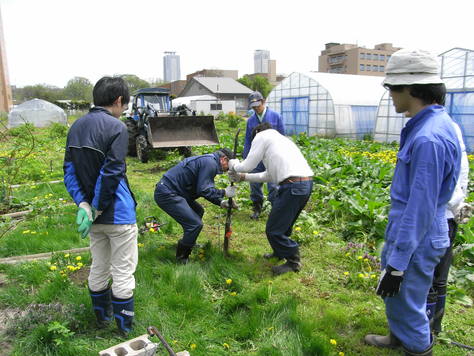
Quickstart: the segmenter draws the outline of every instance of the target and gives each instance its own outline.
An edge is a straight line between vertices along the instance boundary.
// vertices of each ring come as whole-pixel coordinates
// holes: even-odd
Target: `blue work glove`
[[[387,268],[382,271],[378,284],[376,291],[376,294],[382,297],[392,297],[398,294],[400,290],[401,282],[402,284],[404,272],[403,271],[399,271],[388,265],[385,267]]]
[[[92,208],[89,203],[85,202],[81,202],[77,213],[76,222],[78,226],[78,232],[80,232],[82,238],[85,238],[88,234],[90,230],[92,224],[95,218],[95,209]]]

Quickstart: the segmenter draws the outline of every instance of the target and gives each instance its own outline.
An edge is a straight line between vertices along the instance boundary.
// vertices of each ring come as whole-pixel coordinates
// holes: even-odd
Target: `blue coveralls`
[[[250,151],[251,143],[251,135],[253,128],[262,123],[267,122],[271,124],[273,129],[277,130],[283,135],[285,135],[284,125],[280,114],[272,110],[267,107],[262,121],[260,121],[255,112],[247,121],[246,128],[246,133],[244,145],[243,158],[245,159]],[[262,203],[264,198],[262,191],[262,183],[250,183],[250,189],[251,191],[250,198],[252,202]],[[273,203],[277,189],[277,184],[271,183],[267,183],[268,193],[268,200]],[[265,167],[261,161],[258,166],[250,173],[257,173],[265,171]]]
[[[226,191],[217,189],[214,187],[214,179],[217,174],[223,174],[218,153],[212,153],[199,156],[190,157],[185,159],[165,173],[162,178],[157,184],[155,190],[154,198],[159,207],[176,220],[183,227],[183,235],[182,244],[191,247],[193,247],[203,226],[202,219],[204,212],[203,207],[194,200],[202,197],[214,204],[220,205]]]
[[[384,298],[386,306],[386,313],[390,329],[408,350],[415,352],[422,352],[429,348],[431,343],[429,322],[426,313],[426,300],[432,281],[434,269],[449,246],[448,227],[446,217],[446,206],[454,190],[459,173],[461,152],[458,140],[450,118],[443,107],[438,105],[431,105],[416,114],[406,125],[401,134],[398,158],[391,186],[391,206],[385,236],[385,244],[382,254],[382,269],[389,265],[398,270],[405,272],[400,291],[396,296]]]

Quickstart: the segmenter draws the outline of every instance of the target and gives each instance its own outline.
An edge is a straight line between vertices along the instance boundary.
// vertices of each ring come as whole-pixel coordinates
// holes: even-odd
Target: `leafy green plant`
[[[49,324],[48,325],[47,331],[51,334],[50,338],[54,343],[57,346],[64,344],[64,343],[74,335],[74,334],[75,333],[68,329],[66,325],[57,321],[54,321]]]

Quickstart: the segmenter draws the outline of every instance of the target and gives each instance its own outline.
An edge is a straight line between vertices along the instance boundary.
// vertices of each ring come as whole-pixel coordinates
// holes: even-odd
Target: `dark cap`
[[[249,95],[249,108],[255,107],[260,105],[260,102],[258,101],[263,101],[264,99],[261,93],[257,91],[255,91]]]
[[[225,156],[229,159],[233,159],[234,158],[234,154],[233,153],[230,149],[226,148],[222,148],[218,150],[219,156]]]

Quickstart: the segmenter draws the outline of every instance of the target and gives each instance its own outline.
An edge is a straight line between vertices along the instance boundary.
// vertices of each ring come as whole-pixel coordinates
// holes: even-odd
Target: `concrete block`
[[[152,356],[156,355],[157,345],[149,340],[148,335],[149,334],[145,334],[130,340],[124,342],[99,352],[99,356]]]
[[[190,353],[187,351],[186,350],[176,353],[176,356],[190,356]]]

